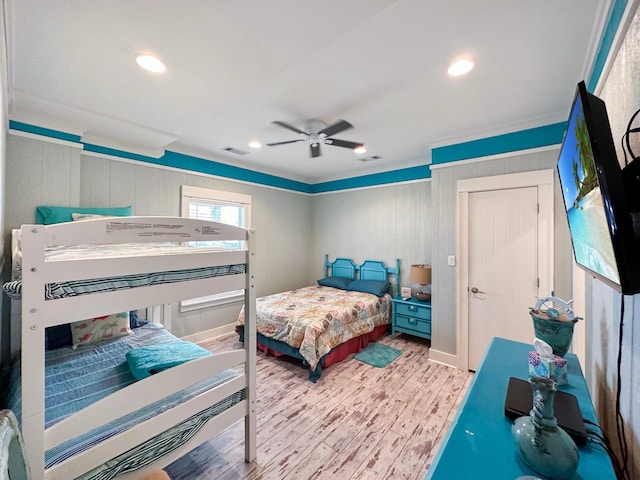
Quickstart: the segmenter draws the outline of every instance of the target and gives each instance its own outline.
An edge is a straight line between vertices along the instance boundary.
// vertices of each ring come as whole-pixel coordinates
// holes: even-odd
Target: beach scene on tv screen
[[[617,284],[620,283],[613,247],[605,211],[603,199],[598,181],[591,144],[580,101],[576,101],[572,112],[560,155],[558,167],[575,256],[577,263]]]

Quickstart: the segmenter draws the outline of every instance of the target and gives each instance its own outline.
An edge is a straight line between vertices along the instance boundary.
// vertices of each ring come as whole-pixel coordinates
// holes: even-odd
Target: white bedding
[[[131,257],[200,253],[207,251],[226,251],[218,247],[206,247],[177,243],[120,243],[122,244],[100,245],[75,245],[47,246],[45,249],[45,261],[61,261],[87,259]]]

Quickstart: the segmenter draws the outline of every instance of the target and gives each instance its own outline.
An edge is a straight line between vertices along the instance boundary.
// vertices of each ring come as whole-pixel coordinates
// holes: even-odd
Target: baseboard
[[[224,335],[235,332],[235,323],[225,325],[207,330],[183,337],[181,336],[182,340],[188,341],[196,343],[208,340]]]
[[[432,348],[430,348],[429,353],[429,361],[430,361],[447,366],[455,368],[458,368],[457,363],[457,355],[450,354],[448,353],[435,350]]]

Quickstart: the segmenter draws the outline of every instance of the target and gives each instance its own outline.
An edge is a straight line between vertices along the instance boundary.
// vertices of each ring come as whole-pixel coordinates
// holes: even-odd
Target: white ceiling
[[[158,157],[166,149],[311,183],[430,163],[431,148],[566,120],[576,83],[588,77],[612,0],[323,0],[5,0],[8,53],[9,114],[10,119],[82,135],[82,141]],[[312,117],[330,124],[344,118],[355,127],[334,137],[367,144],[368,152],[360,157],[381,156],[379,160],[363,162],[349,149],[324,145],[322,157],[309,159],[307,142],[253,150],[246,145],[253,139],[266,143],[297,139],[297,134],[271,123],[277,119],[301,128]],[[134,54],[148,51],[161,57],[169,68],[164,76],[145,72],[135,64]],[[451,78],[445,73],[452,59],[470,55],[477,67],[465,77]],[[242,156],[223,151],[226,146],[250,152]]]

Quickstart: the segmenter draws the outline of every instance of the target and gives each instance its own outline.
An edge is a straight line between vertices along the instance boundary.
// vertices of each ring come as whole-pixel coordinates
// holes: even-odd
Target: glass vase
[[[529,381],[532,387],[533,401],[533,407],[529,416],[524,416],[516,419],[512,427],[512,432],[519,454],[525,463],[537,473],[553,480],[566,480],[571,478],[575,473],[578,467],[579,457],[577,446],[570,436],[558,426],[554,413],[554,402],[557,385],[553,380],[543,377],[532,377]]]

